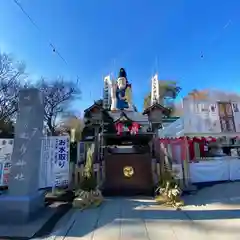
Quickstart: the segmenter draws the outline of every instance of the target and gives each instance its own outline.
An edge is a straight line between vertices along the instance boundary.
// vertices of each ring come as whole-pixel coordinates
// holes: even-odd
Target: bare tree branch
[[[25,70],[25,65],[22,63],[15,61],[14,60],[9,54],[4,53],[0,53],[0,120],[6,121],[4,120],[9,119],[16,113],[17,109],[18,101],[18,94],[22,84],[26,77]]]
[[[58,119],[66,112],[69,105],[71,103],[75,100],[80,98],[81,94],[80,88],[79,87],[78,80],[76,81],[67,81],[62,77],[60,77],[51,81],[50,81],[44,78],[43,78],[38,82],[37,82],[36,86],[42,91],[44,100],[45,121],[49,132],[54,136],[57,125]]]

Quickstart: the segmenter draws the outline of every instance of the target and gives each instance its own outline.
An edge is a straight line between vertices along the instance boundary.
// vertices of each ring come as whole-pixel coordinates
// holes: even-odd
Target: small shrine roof
[[[95,109],[100,112],[103,113],[104,119],[108,119],[109,117],[108,110],[103,108],[102,104],[102,100],[97,100],[99,101],[95,101],[93,105],[92,105],[88,108],[84,110],[84,118],[91,118],[91,113],[95,112],[94,111],[94,109]]]
[[[95,108],[102,109],[103,109],[101,100],[97,101],[95,101],[93,105],[92,105],[88,108],[83,111],[86,112],[90,111]]]
[[[122,117],[123,119],[126,118],[126,120],[129,120],[140,123],[147,123],[148,125],[148,116],[144,115],[141,113],[133,111],[122,111],[110,112],[109,110],[109,115],[112,117],[114,122],[118,121],[118,120],[120,121]]]
[[[145,109],[143,113],[144,115],[149,113],[151,111],[157,108],[161,110],[162,110],[163,114],[167,115],[170,114],[170,110],[167,108],[166,108],[160,104],[156,103],[154,103],[154,104]]]

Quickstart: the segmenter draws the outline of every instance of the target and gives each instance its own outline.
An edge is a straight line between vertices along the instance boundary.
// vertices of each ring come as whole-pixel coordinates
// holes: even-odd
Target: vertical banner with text
[[[70,158],[69,153],[70,145],[70,141],[68,136],[62,136],[60,137],[55,137],[51,140],[55,142],[55,144],[54,157],[52,165],[53,166],[52,170],[53,170],[52,174],[54,175],[55,179],[55,185],[56,187],[61,186],[66,186],[68,185],[69,177],[69,162]]]

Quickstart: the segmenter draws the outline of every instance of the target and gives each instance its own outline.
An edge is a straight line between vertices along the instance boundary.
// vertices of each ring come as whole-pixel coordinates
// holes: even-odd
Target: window
[[[213,113],[216,113],[216,104],[211,104],[209,107],[209,111]]]
[[[219,108],[219,113],[221,128],[222,132],[235,132],[235,126],[234,121],[232,108],[231,103],[226,103],[222,102],[218,104]]]
[[[237,103],[233,103],[233,111],[235,112],[239,112],[239,107]]]
[[[195,112],[198,113],[209,112],[209,105],[206,103],[197,103],[195,106]]]

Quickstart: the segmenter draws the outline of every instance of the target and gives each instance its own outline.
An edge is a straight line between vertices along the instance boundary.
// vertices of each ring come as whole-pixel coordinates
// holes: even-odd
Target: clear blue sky
[[[40,33],[22,13],[12,0],[0,0],[0,49],[14,54],[17,59],[26,61],[27,71],[35,78],[41,76],[52,77],[60,75],[73,78],[80,76],[83,95],[82,101],[76,104],[79,111],[90,105],[93,100],[101,97],[103,84],[103,76],[111,72],[116,72],[121,67],[125,67],[127,71],[129,80],[133,86],[134,101],[138,108],[142,108],[144,95],[150,90],[150,78],[156,69],[160,79],[178,81],[183,88],[182,95],[186,95],[193,88],[203,89],[208,88],[215,88],[240,91],[240,0],[116,0],[18,0],[40,28]],[[68,64],[67,66],[51,49],[48,44],[49,40],[55,45]]]

